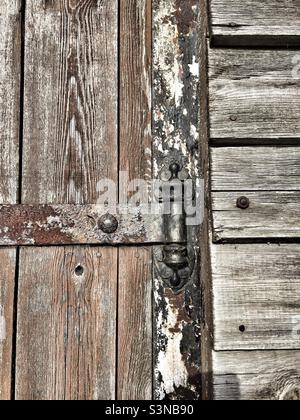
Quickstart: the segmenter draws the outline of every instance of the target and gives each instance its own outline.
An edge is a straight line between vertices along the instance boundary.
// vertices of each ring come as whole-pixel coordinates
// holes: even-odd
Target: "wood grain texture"
[[[11,387],[12,381],[11,374],[12,376],[12,355],[13,333],[14,298],[16,255],[16,250],[12,248],[8,249],[1,247],[0,252],[1,267],[0,272],[0,400],[10,400],[12,391]]]
[[[152,4],[151,0],[120,0],[120,7],[120,141],[120,171],[126,171],[129,181],[142,180],[149,183],[152,178],[151,96],[151,22]],[[117,395],[119,400],[152,400],[152,249],[121,248],[119,254],[119,279],[118,330],[118,390]],[[131,198],[135,191],[131,191],[128,196],[124,196],[125,187],[120,184],[120,198],[122,202]],[[146,203],[149,197],[145,197]]]
[[[16,203],[18,195],[19,141],[19,123],[20,117],[19,113],[20,97],[21,51],[21,13],[20,15],[21,4],[21,0],[2,0],[0,7],[0,203]]]
[[[212,273],[214,308],[214,350],[259,350],[300,349],[299,335],[300,315],[300,278],[299,274],[300,252],[299,244],[287,244],[283,245],[273,244],[242,244],[238,245],[212,245]]]
[[[261,239],[300,239],[300,228],[299,224],[300,216],[300,192],[296,191],[286,192],[281,191],[263,192],[236,191],[232,192],[216,192],[212,193],[213,237],[215,241],[231,240],[240,239],[246,240]],[[237,207],[237,201],[239,197],[246,197],[250,200],[250,205],[248,209],[241,209]]]
[[[296,147],[230,147],[226,148],[215,148],[211,149],[211,168],[212,192],[232,191],[235,192],[246,191],[299,191],[300,187],[300,149]]]
[[[252,352],[221,352],[213,354],[214,378],[214,396],[215,400],[300,400],[300,351],[254,351]]]
[[[23,172],[23,202],[27,204],[47,203],[96,204],[98,197],[97,182],[106,177],[116,182],[117,164],[117,128],[118,66],[117,62],[118,32],[118,8],[116,0],[101,2],[86,0],[59,0],[55,2],[40,0],[28,0],[26,10],[25,96]]]
[[[237,0],[210,0],[211,18],[211,32],[213,45],[218,46],[299,46],[300,34],[300,4],[299,0],[246,0],[241,3]]]
[[[200,63],[199,53],[200,49],[200,3],[196,0],[153,0],[153,124],[152,128],[153,140],[153,170],[155,178],[159,178],[161,171],[168,169],[171,163],[177,163],[189,172],[190,176],[194,179],[200,176],[199,144],[200,128],[199,95]],[[188,241],[196,257],[195,269],[184,291],[176,295],[161,276],[159,270],[154,268],[154,398],[158,400],[168,399],[173,400],[196,400],[201,398],[202,390],[200,336],[201,338],[201,295],[199,277],[198,241],[199,237],[198,227],[192,227],[188,234]],[[154,263],[161,261],[162,247],[154,247]]]
[[[100,2],[89,0],[59,0],[55,1],[27,0],[26,5],[25,38],[25,53],[24,130],[22,196],[23,204],[95,204],[99,197],[97,185],[101,179],[108,178],[117,182],[118,156],[117,152],[118,50],[118,1]],[[20,273],[17,346],[17,399],[115,399],[116,352],[117,270],[117,250],[84,247],[80,248],[44,248],[22,249],[20,256]],[[83,265],[86,273],[82,276],[75,276],[74,271],[79,263]]]
[[[300,82],[299,63],[299,55],[294,51],[274,50],[210,49],[209,56],[210,94],[210,129],[211,141],[215,143],[249,143],[260,144],[264,143],[279,144],[283,142],[295,142],[299,145],[300,131],[300,124],[298,116],[300,112],[299,86]]]
[[[0,204],[17,204],[19,193],[19,149],[20,97],[21,62],[21,0],[2,0],[0,7]],[[10,400],[12,394],[11,383],[12,385],[13,343],[14,303],[15,275],[17,262],[16,249],[0,248],[1,267],[0,274],[0,400]]]
[[[120,171],[127,171],[130,180],[141,179],[148,181],[152,179],[152,163],[151,159],[152,151],[151,124],[151,57],[151,0],[121,0],[120,3],[120,152]]]
[[[118,317],[119,321],[118,336],[118,400],[152,400],[152,279],[152,252],[151,248],[144,249],[140,248],[121,248],[119,255],[120,260],[119,279],[119,306]]]
[[[117,275],[117,250],[110,248],[64,247],[66,248],[21,248],[21,264],[19,284],[18,313],[17,360],[16,368],[16,400],[94,400],[115,398],[115,354]]]

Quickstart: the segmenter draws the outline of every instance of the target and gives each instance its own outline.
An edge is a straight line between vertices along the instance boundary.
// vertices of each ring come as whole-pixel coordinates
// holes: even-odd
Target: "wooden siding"
[[[211,40],[209,51],[209,101],[211,184],[211,246],[213,342],[212,365],[213,398],[217,400],[300,400],[300,376],[299,331],[300,309],[298,260],[299,256],[299,167],[300,157],[298,148],[300,139],[299,112],[299,54],[298,50],[300,31],[299,2],[286,0],[247,1],[241,2],[234,0],[211,0],[209,4]],[[241,209],[237,201],[242,197],[248,198],[248,208]]]
[[[211,168],[212,190],[213,230],[214,240],[231,240],[279,239],[300,238],[299,211],[300,197],[299,193],[300,177],[300,149],[296,147],[225,147],[212,149],[211,156],[212,163]],[[247,197],[249,201],[249,208],[241,209],[237,207],[237,201],[241,197]]]
[[[219,144],[229,143],[233,145],[244,143],[259,145],[265,143],[277,145],[293,142],[299,144],[300,132],[300,122],[298,117],[300,113],[299,80],[299,71],[297,65],[297,55],[296,51],[274,50],[222,49],[210,49],[209,56],[210,113],[210,128],[211,142]]]
[[[218,46],[277,46],[281,47],[292,46],[299,46],[300,36],[300,5],[299,0],[246,0],[242,1],[236,0],[210,0],[211,24],[211,32],[213,45]]]
[[[261,351],[241,352],[235,351],[233,352],[219,352],[213,354],[214,384],[214,399],[220,400],[300,400],[300,389],[299,385],[300,377],[300,351]]]
[[[214,311],[214,350],[261,350],[300,349],[300,342],[298,332],[300,317],[300,295],[299,288],[300,278],[298,266],[300,259],[300,247],[296,244],[240,244],[234,245],[229,244],[225,245],[213,245],[211,250]]]

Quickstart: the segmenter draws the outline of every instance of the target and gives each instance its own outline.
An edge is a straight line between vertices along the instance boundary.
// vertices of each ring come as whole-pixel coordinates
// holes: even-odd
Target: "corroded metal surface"
[[[112,209],[97,205],[39,205],[35,206],[23,205],[0,205],[0,246],[29,245],[58,245],[81,244],[115,244],[156,243],[165,241],[162,216],[145,214],[138,208],[126,208],[128,214],[124,214],[124,209]],[[98,223],[105,214],[113,214],[119,225],[114,233],[105,233],[99,227]]]

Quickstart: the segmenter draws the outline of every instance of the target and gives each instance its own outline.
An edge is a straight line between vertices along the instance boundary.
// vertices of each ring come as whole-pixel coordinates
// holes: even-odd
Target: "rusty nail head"
[[[244,210],[249,208],[250,204],[250,202],[248,198],[244,196],[243,197],[239,197],[237,201],[237,207]]]
[[[98,225],[99,227],[104,233],[111,234],[116,232],[118,228],[118,220],[114,216],[110,214],[106,214],[99,219]]]

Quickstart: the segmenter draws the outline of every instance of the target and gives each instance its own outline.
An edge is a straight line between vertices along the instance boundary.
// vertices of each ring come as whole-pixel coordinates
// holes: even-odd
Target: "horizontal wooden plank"
[[[284,349],[300,349],[300,338],[299,334],[300,324],[300,244],[287,244],[279,246],[278,244],[248,244],[230,245],[212,245],[211,251],[212,259],[212,273],[214,312],[214,350],[251,350]]]
[[[210,0],[211,18],[211,32],[213,45],[220,46],[299,46],[300,40],[300,5],[299,0],[245,0],[241,2],[238,0]]]
[[[212,190],[217,191],[300,191],[300,148],[296,147],[229,147],[227,148],[213,148],[211,151],[211,161],[212,167],[211,171],[212,181]]]
[[[253,352],[221,352],[213,354],[214,381],[213,379],[214,396],[215,400],[300,400],[300,351],[255,351]]]
[[[252,143],[256,144],[269,143],[278,144],[282,142],[289,143],[299,143],[300,137],[300,98],[299,94],[300,78],[299,66],[300,58],[294,51],[276,50],[213,49],[209,51],[210,100],[210,128],[211,140],[216,143]]]
[[[15,245],[53,245],[88,244],[114,244],[149,243],[166,242],[163,226],[164,220],[163,215],[143,212],[143,207],[123,207],[111,208],[98,205],[39,205],[35,206],[25,205],[0,205],[0,245],[10,246]],[[117,224],[115,232],[105,233],[101,228],[101,221],[108,215],[112,216]]]
[[[288,192],[255,192],[235,191],[233,192],[213,192],[212,197],[213,221],[213,232],[215,241],[223,240],[273,238],[292,239],[300,239],[300,192],[296,191]],[[243,210],[237,206],[238,197],[246,197],[249,201],[249,208]]]

